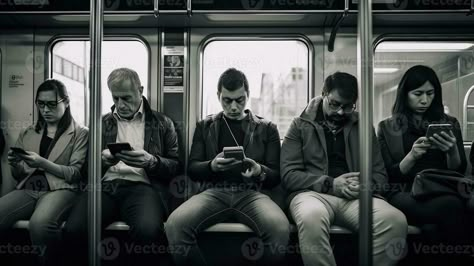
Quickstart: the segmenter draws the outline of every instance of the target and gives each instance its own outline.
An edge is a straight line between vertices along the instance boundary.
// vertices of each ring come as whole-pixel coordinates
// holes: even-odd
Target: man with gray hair
[[[126,68],[120,68],[112,71],[108,78],[107,83],[114,101],[111,112],[103,116],[102,149],[103,186],[102,201],[102,225],[105,227],[117,220],[126,222],[130,227],[130,235],[133,241],[144,243],[148,243],[164,237],[163,220],[165,213],[165,203],[161,201],[160,196],[151,186],[167,186],[178,170],[178,143],[177,136],[172,120],[163,114],[152,110],[147,100],[143,95],[143,87],[137,73],[133,70]],[[73,238],[85,239],[87,232],[87,193],[85,193],[73,209],[66,224],[66,234]],[[106,147],[109,143],[130,143],[132,150],[111,151]]]

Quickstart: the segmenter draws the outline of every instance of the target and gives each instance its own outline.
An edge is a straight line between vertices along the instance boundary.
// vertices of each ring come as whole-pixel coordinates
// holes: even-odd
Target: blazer
[[[70,125],[60,137],[52,149],[47,159],[61,166],[64,177],[59,177],[45,171],[45,175],[51,190],[66,189],[78,189],[79,183],[83,177],[81,173],[82,168],[86,161],[88,146],[88,129],[78,124],[73,120]],[[44,129],[37,133],[34,124],[21,131],[17,140],[15,146],[22,148],[27,151],[32,151],[39,154],[41,141]],[[15,166],[11,168],[12,176],[19,182],[16,189],[22,189],[26,181],[38,168],[30,168],[27,164],[22,161]]]

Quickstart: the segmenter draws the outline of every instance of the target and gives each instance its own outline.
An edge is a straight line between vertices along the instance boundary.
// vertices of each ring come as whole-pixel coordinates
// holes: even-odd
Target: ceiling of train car
[[[118,27],[250,27],[327,27],[332,26],[341,15],[340,13],[318,13],[316,14],[194,14],[190,17],[184,14],[176,15],[166,14],[160,15],[157,19],[153,15],[127,14],[128,15],[107,14],[104,20],[105,26]],[[435,14],[418,13],[414,14],[398,14],[376,13],[373,20],[374,26],[379,27],[413,26],[450,27],[454,26],[461,27],[474,25],[474,16],[467,16],[463,13],[449,14],[445,14],[441,13]],[[44,14],[0,14],[0,28],[55,27],[87,27],[89,19],[88,14],[78,15]],[[357,13],[351,13],[344,20],[342,26],[353,27],[357,25]]]

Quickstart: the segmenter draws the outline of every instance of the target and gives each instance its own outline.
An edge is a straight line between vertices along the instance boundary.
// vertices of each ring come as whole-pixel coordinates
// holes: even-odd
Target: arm
[[[211,178],[214,174],[211,169],[210,164],[213,160],[206,160],[206,144],[203,135],[204,121],[197,123],[194,133],[189,160],[189,168],[190,178],[195,181],[205,181]]]
[[[50,173],[55,176],[65,179],[70,184],[74,183],[78,183],[82,178],[82,168],[86,161],[88,149],[88,129],[83,128],[83,129],[78,131],[74,141],[70,159],[68,165],[60,165],[45,159],[43,164],[41,166],[46,172]]]
[[[303,159],[303,154],[302,139],[297,120],[296,118],[290,126],[282,145],[280,162],[282,179],[282,184],[287,191],[292,192],[300,190],[309,189],[323,193],[333,194],[333,190],[332,187],[334,178],[327,175],[318,175],[306,170],[305,163]]]
[[[400,166],[401,162],[396,161],[392,158],[388,144],[385,138],[390,137],[385,135],[383,128],[383,123],[385,122],[380,122],[378,126],[378,130],[377,135],[380,152],[387,172],[390,179],[390,181],[398,183],[403,181],[403,176]]]
[[[379,145],[376,134],[374,129],[373,131],[372,144],[372,174],[373,184],[375,187],[374,194],[384,195],[386,191],[386,186],[388,182],[387,174]]]
[[[448,154],[448,168],[456,171],[462,174],[464,174],[466,170],[467,164],[466,153],[465,155],[464,148],[463,138],[462,136],[461,127],[457,119],[455,119],[453,125],[453,129],[454,127],[453,133],[456,139],[456,148],[452,150],[458,150],[455,154],[458,159],[454,159],[455,161],[459,160],[459,163],[453,162],[452,163],[451,155]],[[471,160],[471,156],[470,154],[470,158]]]
[[[264,173],[265,171],[266,177],[262,183],[264,188],[270,188],[274,187],[280,183],[280,148],[280,139],[278,130],[276,125],[270,122],[268,126],[267,133],[267,139],[268,143],[266,143],[264,157],[265,155],[264,163],[260,165]]]
[[[158,154],[151,154],[154,156],[149,164],[144,168],[149,178],[158,177],[156,176],[165,177],[169,179],[175,176],[178,170],[179,165],[178,142],[177,134],[173,122],[169,118],[165,118],[165,128],[163,138],[164,140],[163,157]]]
[[[29,167],[28,167],[24,161],[21,160],[15,163],[11,162],[10,163],[11,173],[14,179],[19,182],[20,181],[27,176]],[[23,139],[28,129],[21,131],[15,144],[15,147],[18,147],[24,149]],[[9,156],[11,152],[10,150],[9,154]]]

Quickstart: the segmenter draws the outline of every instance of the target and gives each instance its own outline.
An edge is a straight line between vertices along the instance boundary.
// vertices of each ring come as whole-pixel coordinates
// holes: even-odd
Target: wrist
[[[262,167],[261,165],[257,163],[257,170],[254,175],[254,176],[258,176],[257,177],[262,175],[263,171]]]

